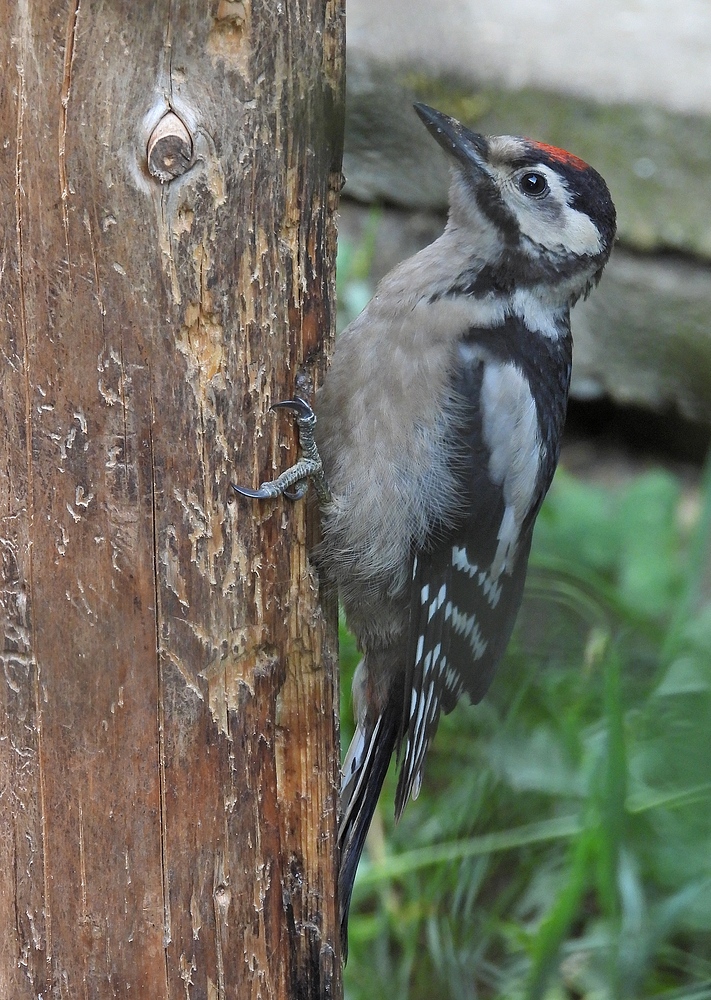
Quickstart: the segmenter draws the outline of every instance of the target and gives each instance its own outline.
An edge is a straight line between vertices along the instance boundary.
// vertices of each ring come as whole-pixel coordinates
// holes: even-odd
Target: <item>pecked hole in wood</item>
[[[147,164],[149,173],[162,184],[167,183],[186,172],[193,163],[193,140],[185,124],[173,111],[169,111],[160,120],[153,130],[147,144]]]

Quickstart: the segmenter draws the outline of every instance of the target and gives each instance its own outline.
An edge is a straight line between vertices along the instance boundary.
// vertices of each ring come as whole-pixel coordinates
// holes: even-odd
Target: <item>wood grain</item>
[[[230,480],[254,485],[286,467],[296,454],[290,419],[267,412],[271,402],[291,395],[297,375],[319,381],[333,331],[334,214],[339,190],[342,131],[343,15],[341,0],[157,1],[138,6],[128,0],[1,0],[0,147],[0,610],[3,633],[0,739],[0,997],[338,998],[340,971],[334,883],[338,744],[333,601],[323,612],[316,577],[307,557],[307,505],[230,501]],[[148,169],[148,148],[154,129],[171,112],[183,123],[192,144],[160,146],[168,184]]]

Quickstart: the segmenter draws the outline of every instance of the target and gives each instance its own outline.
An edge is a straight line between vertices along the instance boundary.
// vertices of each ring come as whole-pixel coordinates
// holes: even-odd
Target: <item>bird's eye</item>
[[[548,183],[546,178],[542,173],[530,171],[521,175],[519,179],[519,189],[525,194],[532,197],[541,197],[548,193],[549,189]]]

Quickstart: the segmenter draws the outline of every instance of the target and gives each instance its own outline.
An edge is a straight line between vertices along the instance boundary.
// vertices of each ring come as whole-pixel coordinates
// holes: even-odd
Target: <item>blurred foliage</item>
[[[345,980],[347,1000],[476,1000],[573,1000],[711,999],[711,594],[708,589],[711,548],[711,465],[692,503],[671,473],[650,472],[615,490],[587,484],[560,470],[537,522],[525,601],[512,642],[488,695],[478,707],[462,704],[442,722],[426,764],[422,793],[397,826],[393,824],[394,769],[389,774],[356,881],[350,924],[350,950]],[[342,627],[342,725],[344,745],[352,733],[350,681],[358,656],[354,641]]]
[[[338,307],[337,328],[340,333],[366,306],[373,294],[374,290],[371,273],[376,241],[382,213],[378,207],[373,207],[368,213],[366,221],[358,243],[352,243],[341,240],[338,248],[337,271],[337,295]]]

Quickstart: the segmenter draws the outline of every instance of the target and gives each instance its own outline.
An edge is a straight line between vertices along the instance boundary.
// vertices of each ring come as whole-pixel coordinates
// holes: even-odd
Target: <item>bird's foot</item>
[[[231,484],[236,493],[250,498],[261,499],[271,499],[283,495],[292,500],[301,499],[307,492],[309,479],[313,482],[320,504],[324,505],[330,501],[330,493],[314,437],[314,429],[316,422],[316,416],[309,404],[299,397],[272,404],[271,409],[290,409],[295,411],[302,455],[298,462],[283,473],[275,480],[262,483],[257,490]]]

